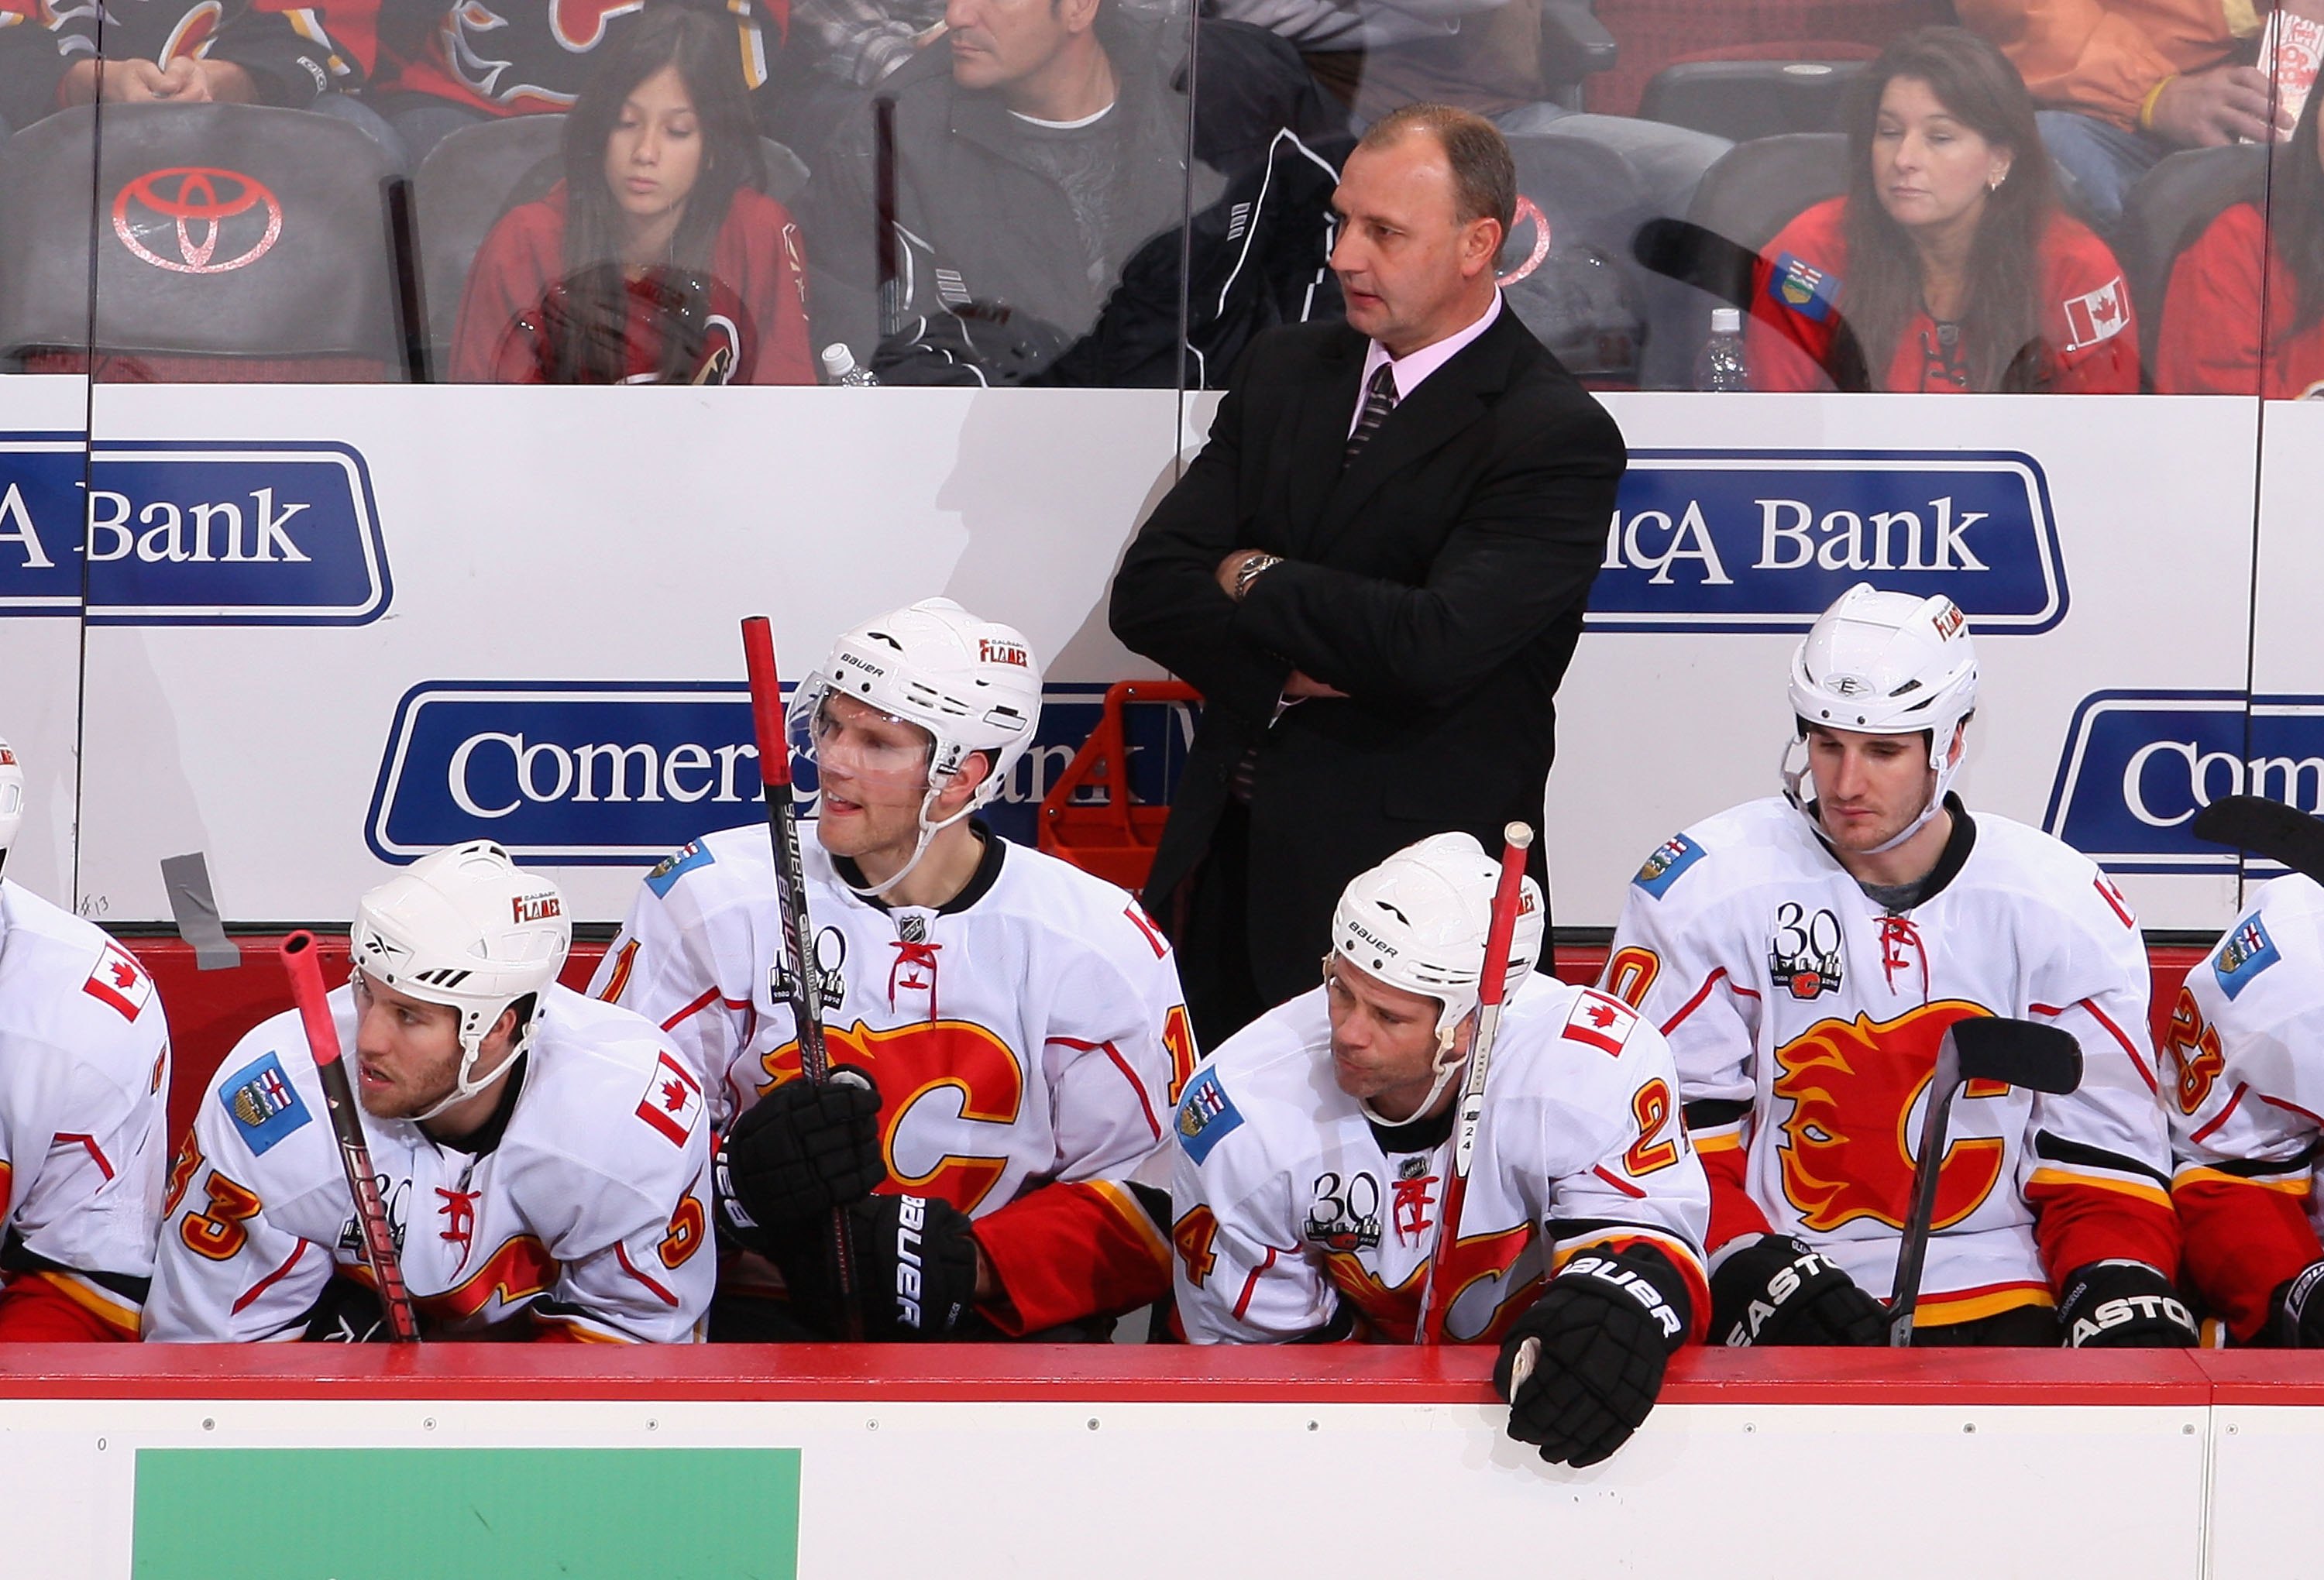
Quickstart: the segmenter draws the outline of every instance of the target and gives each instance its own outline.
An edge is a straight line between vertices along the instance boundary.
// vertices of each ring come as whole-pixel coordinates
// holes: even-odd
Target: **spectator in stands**
[[[765,23],[757,0],[645,0],[645,4],[561,0],[391,0],[398,15],[425,19],[423,30],[391,27],[391,51],[404,46],[400,69],[383,79],[373,98],[418,162],[449,133],[506,115],[562,112],[573,106],[597,64],[597,52],[617,43],[664,5],[693,5],[721,23],[724,67],[752,92],[767,82],[769,58],[779,41],[779,27]]]
[[[1251,128],[1297,127],[1316,96],[1289,49],[1259,31],[1225,23],[1204,23],[1198,43],[1204,100],[1224,104],[1229,127],[1197,122],[1190,177],[1184,34],[1117,10],[1113,0],[949,0],[945,36],[885,80],[894,106],[895,270],[888,301],[880,300],[877,118],[866,108],[847,121],[817,160],[807,227],[816,237],[817,340],[847,342],[887,381],[1020,382],[1041,378],[1093,328],[1131,254],[1215,200],[1227,180],[1204,151],[1263,154],[1270,141]]]
[[[2296,400],[2324,393],[2324,141],[2319,141],[2323,94],[2310,94],[2291,141],[2278,151],[2267,190],[2268,212],[2256,201],[2227,207],[2176,260],[2171,274],[2156,349],[2155,387],[2166,393],[2222,393]]]
[[[565,178],[541,199],[511,210],[489,234],[470,272],[455,336],[451,371],[455,381],[770,383],[814,382],[802,297],[798,232],[783,207],[760,191],[761,151],[741,79],[732,69],[730,28],[702,13],[672,6],[652,12],[604,57],[564,126]]]
[[[374,60],[377,0],[334,0],[327,14],[321,6],[290,7],[253,0],[5,0],[0,6],[0,116],[8,130],[19,129],[58,109],[93,103],[235,102],[318,110],[359,125],[401,163],[404,150],[379,115],[351,95],[361,88]]]
[[[1847,195],[1810,207],[1777,234],[1756,265],[1747,351],[1754,389],[1918,391],[2135,392],[2139,359],[2129,295],[2114,255],[2088,228],[2059,210],[2027,93],[2010,64],[1990,43],[1959,28],[1926,28],[1900,38],[1868,68],[1849,115],[1851,182]]]
[[[2078,203],[2103,232],[2117,223],[2127,191],[2144,171],[2175,149],[2270,138],[2270,79],[2253,65],[2255,41],[2271,7],[2236,0],[1958,0],[1960,21],[2001,47],[2020,71],[2040,109],[2040,132],[2051,153],[2074,179]],[[2324,20],[2324,0],[2282,0],[2282,11]],[[2273,132],[2289,130],[2291,116],[2279,112]]]

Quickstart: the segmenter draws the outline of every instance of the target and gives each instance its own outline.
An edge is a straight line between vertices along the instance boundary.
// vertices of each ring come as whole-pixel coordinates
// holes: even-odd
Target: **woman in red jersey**
[[[2092,232],[2060,210],[2029,97],[2015,69],[1994,46],[1960,28],[1923,28],[1894,42],[1868,70],[1849,119],[1849,192],[1803,211],[1769,243],[1756,266],[1747,349],[1753,389],[1963,392],[2135,392],[2138,386],[2137,341],[2128,291],[2114,255]]]
[[[617,46],[576,104],[564,128],[565,178],[541,199],[510,210],[490,233],[469,273],[455,338],[451,372],[454,381],[532,382],[813,383],[801,282],[805,265],[789,214],[761,191],[761,150],[723,24],[687,7],[651,11]]]
[[[2273,222],[2255,201],[2227,207],[2178,258],[2172,268],[2156,349],[2155,387],[2170,393],[2221,393],[2288,400],[2324,396],[2324,143],[2319,143],[2319,111],[2324,93],[2310,93],[2292,138],[2274,152],[2275,165],[2267,189]]]

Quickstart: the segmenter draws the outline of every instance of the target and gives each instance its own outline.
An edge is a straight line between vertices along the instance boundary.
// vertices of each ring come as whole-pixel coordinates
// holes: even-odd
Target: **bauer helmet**
[[[0,739],[0,858],[4,858],[19,830],[23,820],[24,802],[24,780],[22,768],[13,747],[4,739]]]
[[[845,694],[931,737],[918,846],[910,862],[872,894],[892,888],[917,863],[934,833],[994,800],[1032,740],[1041,710],[1042,669],[1022,633],[1009,625],[980,620],[949,599],[927,599],[865,623],[840,636],[823,667],[796,689],[789,711],[789,734],[796,749],[812,760],[820,713],[833,694]],[[931,818],[933,804],[972,754],[987,753],[990,765],[962,809],[939,821]]]
[[[489,1087],[509,1070],[529,1043],[538,1024],[537,1001],[522,1016],[508,1057],[486,1076],[476,1074],[483,1042],[504,1010],[545,990],[558,977],[570,946],[571,928],[558,886],[546,877],[521,871],[497,842],[474,841],[431,853],[362,898],[351,932],[352,964],[367,980],[423,1001],[447,1006],[457,1011],[461,1061],[453,1093],[417,1117],[424,1119]]]
[[[1432,1105],[1463,1061],[1453,1052],[1461,1024],[1479,1007],[1493,902],[1500,867],[1468,832],[1430,835],[1357,877],[1343,889],[1332,920],[1333,954],[1390,987],[1436,999],[1440,1003],[1434,1084],[1421,1108]],[[1540,887],[1528,877],[1521,880],[1518,912],[1504,970],[1505,992],[1512,991],[1536,964],[1544,942],[1545,907]]]
[[[1844,593],[1815,622],[1793,658],[1787,692],[1796,719],[1794,738],[1786,747],[1782,773],[1785,796],[1814,823],[1804,750],[1805,734],[1812,724],[1872,734],[1929,733],[1929,765],[1937,778],[1928,803],[1915,820],[1877,850],[1892,849],[1912,837],[1940,811],[1964,757],[1950,751],[1957,728],[1974,712],[1978,675],[1974,643],[1962,611],[1947,596],[1882,592],[1860,582]]]

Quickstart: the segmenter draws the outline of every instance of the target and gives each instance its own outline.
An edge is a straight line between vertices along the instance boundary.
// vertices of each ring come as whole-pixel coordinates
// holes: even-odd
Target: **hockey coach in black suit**
[[[1144,897],[1174,937],[1198,1038],[1209,1049],[1262,1011],[1314,985],[1334,899],[1351,878],[1429,832],[1460,829],[1498,851],[1507,821],[1538,823],[1554,749],[1554,695],[1575,647],[1627,457],[1619,429],[1500,299],[1494,266],[1515,207],[1514,163],[1497,129],[1473,114],[1416,105],[1377,121],[1348,160],[1333,202],[1342,224],[1331,262],[1347,300],[1347,322],[1282,327],[1252,344],[1219,409],[1205,447],[1136,537],[1111,589],[1111,626],[1122,641],[1198,687],[1206,705]]]

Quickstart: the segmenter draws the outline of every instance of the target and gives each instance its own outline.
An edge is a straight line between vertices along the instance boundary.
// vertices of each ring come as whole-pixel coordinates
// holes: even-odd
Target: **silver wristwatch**
[[[1259,574],[1282,562],[1281,556],[1260,553],[1245,561],[1238,569],[1233,581],[1232,595],[1235,602],[1240,602]]]

